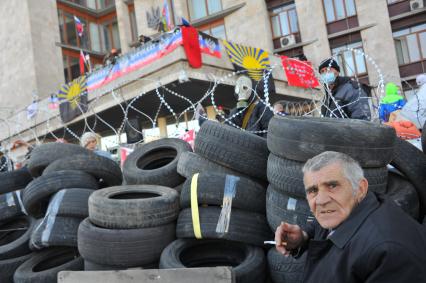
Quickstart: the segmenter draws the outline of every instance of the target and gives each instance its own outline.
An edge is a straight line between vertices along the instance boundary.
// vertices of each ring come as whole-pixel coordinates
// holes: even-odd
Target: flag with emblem
[[[219,41],[218,39],[203,32],[199,32],[199,37],[201,52],[218,58],[221,58],[221,51]]]
[[[247,75],[251,78],[253,82],[254,88],[259,95],[263,96],[265,92],[264,89],[264,75],[269,75],[267,83],[268,90],[269,94],[275,94],[275,88],[274,81],[272,76],[270,63],[269,56],[268,52],[263,50],[259,48],[249,47],[237,44],[232,43],[228,41],[224,40],[223,42],[226,48],[227,53],[233,66],[236,71],[245,71],[241,73]]]
[[[58,98],[61,102],[59,107],[61,120],[65,123],[70,121],[82,114],[86,112],[88,107],[87,86],[87,81],[85,75],[78,78],[67,84],[64,84],[59,91]]]

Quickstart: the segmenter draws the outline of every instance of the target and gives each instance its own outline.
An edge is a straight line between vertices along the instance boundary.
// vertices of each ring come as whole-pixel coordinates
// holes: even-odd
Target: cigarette
[[[264,241],[264,244],[276,245],[276,241]],[[280,245],[285,246],[287,245],[287,242],[281,242],[283,243]]]

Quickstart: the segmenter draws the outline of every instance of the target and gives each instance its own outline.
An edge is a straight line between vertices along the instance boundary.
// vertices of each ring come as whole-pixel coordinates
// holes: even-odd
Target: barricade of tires
[[[273,234],[267,223],[265,213],[266,188],[264,184],[266,179],[266,167],[268,152],[265,139],[237,129],[214,122],[206,121],[201,128],[195,140],[195,153],[186,152],[181,155],[178,164],[178,172],[187,178],[182,187],[180,198],[180,206],[181,210],[177,221],[176,234],[178,239],[172,243],[163,251],[160,261],[160,268],[178,268],[223,265],[232,266],[236,277],[236,282],[264,282],[266,271],[266,263],[265,254],[262,248],[264,240],[272,239]]]
[[[22,202],[22,191],[29,182],[31,182],[32,178],[27,168],[23,168],[18,170],[9,172],[4,172],[0,173],[0,282],[12,282],[14,273],[17,267],[29,258],[31,254],[28,244],[35,221],[32,217],[28,217]]]
[[[269,184],[266,201],[267,217],[271,229],[275,230],[282,221],[298,225],[304,228],[314,219],[306,199],[302,168],[307,160],[325,151],[336,151],[348,154],[359,162],[369,183],[369,190],[381,194],[385,194],[387,190],[388,172],[386,166],[393,160],[396,137],[395,132],[392,128],[382,125],[378,125],[370,122],[350,119],[336,119],[324,118],[279,116],[274,118],[270,121],[267,142],[270,153],[268,160],[267,173]],[[275,250],[271,249],[268,255],[268,261],[271,276],[274,282],[301,282],[302,267],[304,260],[304,256],[296,259],[279,256]]]
[[[90,194],[99,187],[99,176],[89,170],[85,171],[83,159],[90,160],[93,154],[81,147],[69,144],[49,143],[35,147],[28,163],[28,167],[12,172],[0,182],[0,188],[7,182],[10,190],[19,189],[24,190],[7,193],[4,198],[0,198],[0,226],[1,235],[0,252],[0,282],[56,282],[57,273],[62,270],[83,270],[83,261],[77,251],[77,229],[79,224],[88,214],[87,200]],[[78,164],[72,165],[75,160],[64,166],[60,165],[75,157],[80,157]],[[118,165],[115,170],[121,171]]]
[[[85,262],[85,270],[114,270],[138,267],[145,268],[157,268],[161,253],[165,247],[175,239],[176,227],[176,220],[179,210],[179,195],[176,190],[158,185],[125,185],[105,188],[94,192],[89,198],[89,217],[82,221],[78,229],[78,249]]]

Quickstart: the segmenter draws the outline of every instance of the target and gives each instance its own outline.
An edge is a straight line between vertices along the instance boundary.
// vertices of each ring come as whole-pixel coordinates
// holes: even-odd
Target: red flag
[[[182,30],[183,45],[189,63],[191,67],[196,68],[200,68],[202,65],[201,51],[200,44],[197,30],[193,27],[191,26],[189,27],[184,26],[181,28]]]
[[[319,83],[315,75],[314,71],[310,62],[297,60],[297,59],[286,57],[288,56],[281,56],[282,63],[288,82],[289,86],[292,86],[306,88],[310,88],[319,86]]]
[[[74,19],[77,32],[80,38],[81,36],[82,38],[83,32],[84,30],[83,25],[78,17],[74,16]]]
[[[82,50],[80,50],[80,56],[79,60],[80,74],[83,75],[84,75],[85,71],[85,58],[84,54]]]

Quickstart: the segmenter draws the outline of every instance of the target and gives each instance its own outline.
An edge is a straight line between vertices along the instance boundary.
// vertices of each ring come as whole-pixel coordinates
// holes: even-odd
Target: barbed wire
[[[248,106],[239,109],[234,114],[227,116],[219,110],[216,100],[216,91],[219,86],[226,83],[235,84],[236,78],[242,75],[247,75],[247,70],[240,70],[218,77],[214,74],[206,74],[209,84],[202,97],[195,101],[161,83],[161,81],[147,78],[138,78],[133,81],[142,81],[155,83],[154,93],[159,101],[153,117],[135,106],[136,102],[144,98],[148,93],[143,91],[128,101],[123,96],[120,88],[112,90],[106,95],[110,95],[123,114],[122,120],[117,128],[100,116],[96,109],[102,96],[98,95],[85,106],[80,102],[76,104],[82,113],[83,127],[82,132],[90,131],[96,134],[96,128],[100,122],[111,130],[117,138],[114,144],[118,146],[121,144],[121,135],[127,126],[132,130],[144,137],[161,138],[157,135],[147,135],[146,131],[137,129],[129,121],[130,112],[135,112],[137,116],[140,115],[150,122],[152,129],[157,128],[157,121],[163,107],[174,117],[177,130],[181,117],[187,113],[193,113],[189,120],[193,122],[196,118],[197,105],[204,103],[212,105],[217,115],[223,122],[241,130],[257,134],[266,133],[266,130],[257,131],[245,130],[232,121],[237,117],[245,114]],[[333,96],[327,94],[332,93],[329,84],[321,83],[319,71],[307,62],[298,61],[312,69],[314,76],[320,81],[320,88],[308,87],[305,91],[312,94],[310,99],[306,99],[302,102],[282,101],[286,115],[305,116],[321,113],[321,108],[331,111],[333,117],[342,117],[347,118],[344,108],[363,99],[361,83],[353,67],[343,61],[343,68],[347,68],[354,74],[353,78],[358,86],[358,97],[353,101],[344,105],[340,105]],[[21,121],[12,121],[12,118],[0,118],[0,123],[6,124],[8,131],[8,139],[9,143],[14,136],[24,139],[22,132],[28,130],[37,144],[44,143],[49,135],[57,140],[60,138],[55,133],[58,129],[52,131],[50,121],[58,118],[63,129],[63,139],[68,132],[74,139],[80,141],[80,136],[57,116],[51,118],[51,112],[43,109],[37,110],[46,113],[48,118],[43,122],[45,134],[39,137],[35,129],[37,125],[37,115],[34,121],[35,126],[25,129]],[[278,115],[284,115],[276,112],[270,102],[271,98],[269,82],[274,69],[284,67],[281,65],[275,64],[263,70],[262,78],[260,83],[263,83],[263,96],[257,92],[257,87],[251,87],[252,95],[251,102],[261,103],[266,106],[263,112],[255,123],[259,122],[267,109]],[[350,51],[364,57],[377,74],[378,80],[376,89],[378,94],[374,97],[376,105],[380,105],[380,101],[384,95],[385,78],[390,78],[384,76],[377,63],[369,55],[358,49],[346,48],[332,55],[333,59],[337,61],[337,57],[345,51]],[[175,97],[188,105],[179,113],[173,109],[168,101],[168,97]],[[336,107],[333,111],[328,105],[328,100],[332,100]],[[213,120],[204,115],[200,115],[201,119]],[[93,125],[88,124],[90,118],[94,119]],[[379,106],[373,108],[374,112],[379,112]],[[331,61],[327,69],[331,69]],[[209,98],[210,103],[206,103]],[[292,58],[288,60],[297,60]],[[137,142],[143,142],[143,139]],[[82,111],[87,108],[87,111]]]

